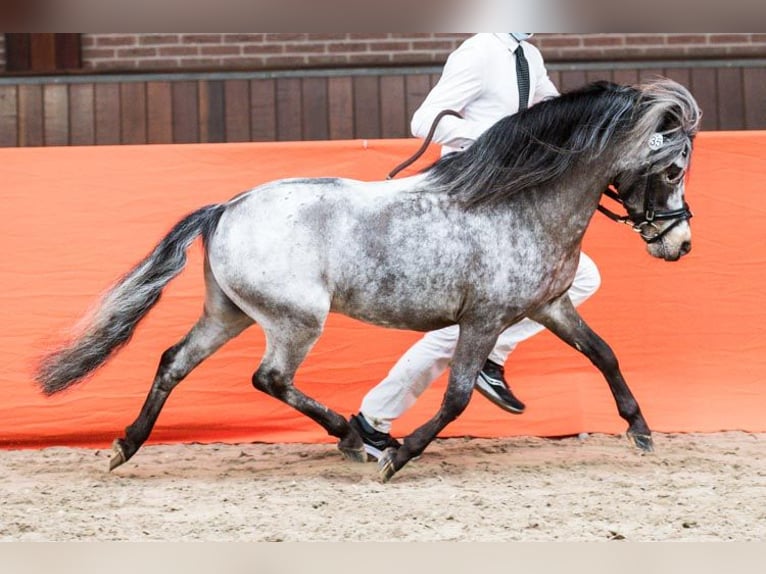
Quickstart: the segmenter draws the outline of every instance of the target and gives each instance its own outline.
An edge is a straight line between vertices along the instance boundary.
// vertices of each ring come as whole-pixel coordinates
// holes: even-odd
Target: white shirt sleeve
[[[544,63],[542,56],[538,50],[535,48],[529,51],[533,56],[532,63],[535,68],[533,77],[537,79],[533,87],[532,104],[536,104],[545,99],[558,96],[559,92],[555,85],[550,78]]]
[[[479,56],[474,49],[464,46],[451,54],[446,62],[440,79],[414,114],[411,123],[411,131],[414,136],[422,138],[426,137],[436,116],[446,108],[462,114],[464,108],[481,94],[484,82],[483,73],[485,66],[476,60]],[[432,139],[438,143],[455,149],[471,144],[488,127],[482,123],[474,122],[452,116],[444,116],[440,121]]]

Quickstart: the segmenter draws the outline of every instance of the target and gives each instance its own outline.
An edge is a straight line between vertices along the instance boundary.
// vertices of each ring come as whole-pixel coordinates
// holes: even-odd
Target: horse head
[[[689,223],[692,213],[685,199],[685,188],[693,147],[693,140],[698,129],[701,113],[694,99],[685,87],[669,80],[661,80],[642,87],[637,110],[640,115],[632,132],[635,144],[635,161],[623,166],[613,183],[616,192],[606,192],[625,207],[628,215],[618,219],[632,226],[644,240],[650,255],[669,261],[676,261],[691,251],[691,229]]]

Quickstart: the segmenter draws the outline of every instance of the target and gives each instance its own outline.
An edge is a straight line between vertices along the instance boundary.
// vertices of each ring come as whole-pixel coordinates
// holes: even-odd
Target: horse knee
[[[282,397],[287,387],[285,376],[279,371],[272,368],[259,368],[254,374],[252,378],[252,385],[258,390],[275,397]]]
[[[466,389],[459,389],[454,392],[448,391],[444,398],[442,408],[445,417],[449,421],[451,421],[458,417],[466,408],[470,400],[472,388]]]

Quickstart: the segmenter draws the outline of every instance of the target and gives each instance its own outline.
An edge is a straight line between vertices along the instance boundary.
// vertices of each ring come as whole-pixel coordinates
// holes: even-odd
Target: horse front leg
[[[493,347],[501,330],[488,332],[485,326],[479,327],[469,324],[460,324],[460,333],[453,358],[447,387],[439,410],[434,417],[403,439],[401,447],[385,451],[378,461],[378,472],[382,481],[386,482],[410,460],[419,456],[441,431],[464,411],[470,400],[474,386],[480,371]]]
[[[542,324],[562,340],[588,357],[604,376],[615,400],[619,414],[629,425],[627,434],[639,449],[650,453],[653,449],[653,443],[650,430],[632,393],[628,387],[619,367],[618,361],[610,346],[585,323],[575,309],[568,295],[565,294],[532,313],[530,318]]]

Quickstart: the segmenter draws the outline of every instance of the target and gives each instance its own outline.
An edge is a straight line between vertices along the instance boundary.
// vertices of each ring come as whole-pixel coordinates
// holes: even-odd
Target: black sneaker
[[[493,361],[487,360],[476,381],[476,389],[489,400],[501,408],[509,412],[516,414],[520,414],[524,412],[525,408],[525,404],[515,397],[508,386],[504,378],[504,370],[502,366],[495,363]]]
[[[402,445],[388,433],[378,431],[371,426],[361,413],[357,415],[352,415],[349,421],[350,425],[356,430],[361,437],[364,443],[364,448],[368,455],[378,460],[384,451],[389,448],[393,448],[397,449]]]

